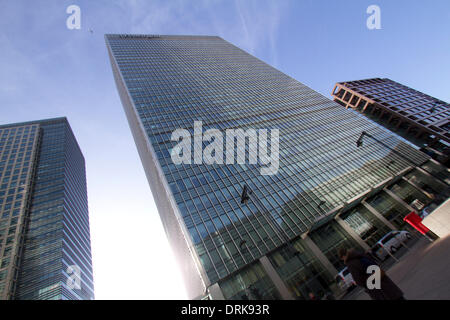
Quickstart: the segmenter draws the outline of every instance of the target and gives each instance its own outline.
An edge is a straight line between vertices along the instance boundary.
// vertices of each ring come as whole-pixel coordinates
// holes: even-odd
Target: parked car
[[[348,291],[352,289],[357,285],[354,281],[352,276],[347,267],[345,267],[345,268],[341,270],[335,278],[336,281],[339,287],[343,290],[344,290]]]
[[[388,233],[377,242],[374,248],[377,256],[382,260],[386,259],[389,255],[389,253],[393,254],[402,246],[402,242],[406,242],[411,238],[411,234],[407,231],[392,231]]]

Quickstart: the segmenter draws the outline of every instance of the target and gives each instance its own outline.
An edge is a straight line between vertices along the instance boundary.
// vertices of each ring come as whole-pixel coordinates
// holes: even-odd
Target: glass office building
[[[0,293],[2,299],[46,300],[51,299],[66,300],[93,299],[93,281],[86,179],[84,158],[66,118],[53,119],[5,125],[0,125]]]
[[[219,37],[110,34],[105,37],[116,85],[142,162],[169,241],[179,262],[190,298],[237,299],[307,299],[309,293],[338,292],[334,279],[342,265],[336,256],[338,246],[343,245],[366,248],[373,242],[372,238],[395,227],[384,216],[370,205],[367,200],[400,180],[407,182],[405,176],[417,167],[397,155],[402,153],[418,165],[429,165],[441,176],[448,173],[406,141],[354,111],[347,111],[339,105]],[[195,141],[200,134],[194,130],[196,121],[202,121],[203,130],[214,129],[224,132],[228,129],[267,129],[270,134],[279,129],[279,170],[274,174],[260,174],[265,162],[237,164],[206,163],[198,162],[175,164],[170,156],[179,141],[171,141],[172,133],[178,129],[187,129]],[[358,148],[356,142],[363,129],[382,141],[390,148],[368,139]],[[248,201],[241,204],[241,195],[245,184],[252,192]],[[398,197],[394,199],[399,206],[414,210],[409,204]],[[213,141],[203,138],[200,143],[205,149]],[[245,151],[250,157],[254,151],[248,142]],[[438,184],[446,186],[448,182],[438,180]],[[397,192],[386,190],[388,197]],[[237,144],[230,144],[236,152]],[[297,253],[292,255],[292,246]],[[228,147],[224,141],[223,150]]]

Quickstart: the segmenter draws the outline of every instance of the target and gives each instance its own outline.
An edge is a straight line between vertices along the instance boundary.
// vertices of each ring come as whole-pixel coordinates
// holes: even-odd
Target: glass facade
[[[287,246],[283,246],[269,255],[270,260],[275,269],[287,286],[293,297],[297,299],[309,299],[309,293],[314,293],[320,296],[329,291],[329,287],[333,280],[313,254],[303,242],[300,238],[293,242],[293,247],[297,252],[294,256]]]
[[[283,73],[218,37],[194,36],[120,35],[105,35],[115,79],[147,176],[170,241],[176,242],[175,224],[180,226],[204,284],[203,288],[218,282],[226,298],[240,296],[236,289],[223,289],[243,270],[268,254],[274,265],[278,264],[275,251],[282,249],[285,238],[294,239],[307,232],[323,214],[333,210],[410,166],[410,164],[387,148],[369,139],[365,140],[363,147],[357,148],[356,142],[363,129],[415,162],[422,163],[429,158],[402,139],[354,111],[345,109]],[[171,158],[171,151],[179,141],[171,141],[171,134],[177,129],[186,129],[194,136],[194,121],[202,121],[203,129],[217,129],[224,133],[226,129],[278,129],[280,133],[279,148],[279,171],[273,175],[260,175],[261,163],[253,164],[175,164]],[[321,232],[315,232],[311,237],[337,269],[342,267],[336,256],[337,245],[344,243],[358,245],[333,222]],[[290,267],[293,273],[285,276],[281,263],[276,269],[297,297],[305,297],[301,273],[296,267]],[[240,197],[244,183],[254,191],[247,204],[241,204]],[[272,218],[281,228],[281,233],[273,227]],[[390,163],[395,163],[390,169],[385,166]],[[246,145],[246,151],[251,154],[252,150]],[[179,263],[187,262],[186,255]],[[316,274],[324,273],[317,267]],[[262,214],[261,207],[269,214]]]
[[[405,226],[406,224],[403,220],[404,217],[412,211],[403,205],[384,191],[383,191],[369,199],[367,201],[370,205],[380,213],[390,222],[399,229]]]
[[[231,300],[276,300],[281,298],[275,287],[261,265],[256,262],[246,267],[236,276],[223,281],[221,287],[225,298]]]
[[[409,205],[413,205],[413,201],[418,200],[422,203],[426,205],[430,203],[432,199],[426,195],[420,190],[411,184],[404,180],[402,180],[397,183],[393,185],[388,189],[392,191],[404,201]]]
[[[422,171],[416,169],[405,175],[405,179],[412,184],[427,193],[427,196],[439,205],[448,198],[449,194],[445,184],[441,181],[437,181],[434,177]]]
[[[340,216],[353,230],[357,235],[371,247],[391,229],[387,226],[375,216],[365,207],[363,205],[359,205],[354,209],[346,212]]]
[[[24,242],[15,241],[13,246],[19,250],[21,259],[14,276],[14,287],[10,288],[8,299],[19,299],[28,300],[41,299],[48,300],[52,299],[63,300],[93,299],[93,280],[90,241],[89,220],[84,159],[66,118],[58,118],[27,123],[0,126],[0,132],[11,132],[23,127],[29,128],[28,139],[32,139],[32,134],[36,135],[36,159],[30,160],[29,150],[24,161],[30,162],[26,167],[24,163],[16,163],[16,168],[34,167],[30,183],[28,206],[25,213],[27,218],[22,235]],[[11,157],[2,159],[0,163],[0,174],[9,172]],[[7,206],[0,211],[3,215],[7,214]],[[0,192],[0,204],[3,199]],[[8,193],[17,191],[9,189]],[[6,144],[10,140],[7,135]],[[20,193],[18,189],[16,199]]]
[[[340,225],[336,221],[331,221],[331,222],[323,226],[311,233],[310,237],[333,265],[338,271],[345,267],[344,263],[340,259],[338,254],[339,248],[343,247],[352,248],[362,249],[360,245],[346,233]]]
[[[26,227],[28,210],[32,184],[32,178],[34,174],[34,166],[39,142],[38,125],[26,125],[10,128],[0,128],[0,298],[3,300],[10,299],[15,289],[17,282],[17,276],[21,265],[21,261],[24,239],[24,234]]]

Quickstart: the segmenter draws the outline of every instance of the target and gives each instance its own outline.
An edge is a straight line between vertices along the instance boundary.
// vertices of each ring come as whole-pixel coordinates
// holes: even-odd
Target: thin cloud
[[[289,2],[262,1],[241,1],[235,0],[235,6],[240,18],[240,23],[245,35],[243,38],[242,47],[246,50],[255,55],[259,55],[268,52],[270,63],[277,66],[277,56],[276,47],[277,37],[281,20],[289,8]]]
[[[123,11],[125,19],[131,22],[131,33],[168,34],[200,34],[217,35],[233,43],[252,54],[267,57],[269,63],[277,65],[277,58],[276,45],[280,22],[289,8],[289,2],[261,1],[237,1],[232,2],[226,1],[190,1],[178,0],[174,1],[150,2],[141,0],[119,1],[119,5]]]

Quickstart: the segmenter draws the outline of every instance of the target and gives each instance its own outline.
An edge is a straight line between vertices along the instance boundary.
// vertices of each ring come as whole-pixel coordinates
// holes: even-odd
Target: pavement
[[[438,239],[432,243],[423,237],[418,241],[400,258],[398,262],[388,268],[385,268],[386,274],[403,290],[405,298],[409,300],[450,300],[450,236]],[[370,298],[362,289],[357,288],[345,296],[343,299],[348,300],[370,300]]]

